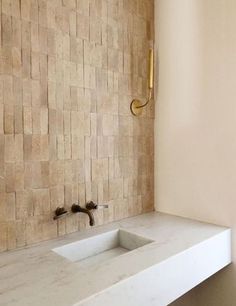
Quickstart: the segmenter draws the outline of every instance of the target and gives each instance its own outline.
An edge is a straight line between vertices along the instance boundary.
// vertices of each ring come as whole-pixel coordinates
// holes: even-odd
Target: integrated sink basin
[[[53,249],[53,251],[62,256],[73,262],[78,262],[83,261],[83,265],[84,264],[100,263],[128,252],[143,246],[154,241],[121,229],[110,231],[102,234],[90,237],[86,239],[81,240]]]

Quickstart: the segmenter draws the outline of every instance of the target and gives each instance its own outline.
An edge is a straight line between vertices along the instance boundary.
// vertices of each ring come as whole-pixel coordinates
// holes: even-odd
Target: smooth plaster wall
[[[232,227],[233,231],[233,255],[235,259],[236,244],[234,238],[234,232],[236,225],[236,87],[236,0],[156,0],[156,45],[158,54],[159,74],[157,89],[155,139],[156,146],[155,161],[155,174],[156,210]],[[210,306],[231,306],[236,305],[236,272],[233,264],[207,281],[178,301],[173,305]]]

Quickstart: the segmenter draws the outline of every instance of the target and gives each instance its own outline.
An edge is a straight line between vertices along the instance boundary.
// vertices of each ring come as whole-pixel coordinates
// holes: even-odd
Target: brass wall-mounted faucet
[[[55,214],[53,218],[55,220],[74,213],[80,213],[78,212],[86,213],[89,217],[89,222],[90,226],[93,226],[95,223],[94,216],[91,210],[103,208],[108,208],[108,205],[106,204],[100,204],[102,205],[96,204],[92,201],[86,203],[86,208],[81,207],[79,204],[75,204],[75,202],[71,207],[71,211],[69,212],[63,207],[57,207],[56,211],[55,209]]]
[[[90,226],[93,226],[95,223],[93,214],[90,210],[92,209],[83,208],[78,204],[73,204],[70,212],[64,209],[66,208],[62,207],[57,207],[56,211],[55,209],[55,214],[53,218],[55,220],[59,219],[66,216],[70,215],[74,213],[80,213],[78,212],[86,213],[89,217],[89,222]]]
[[[147,106],[150,101],[152,97],[153,86],[154,80],[154,52],[153,48],[149,50],[149,93],[147,101],[143,104],[142,103],[140,100],[136,99],[135,99],[131,102],[130,107],[131,113],[135,116],[140,116],[142,113],[142,109],[146,106]]]

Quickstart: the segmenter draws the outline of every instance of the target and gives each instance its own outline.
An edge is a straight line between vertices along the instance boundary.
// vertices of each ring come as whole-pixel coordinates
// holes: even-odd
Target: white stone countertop
[[[140,272],[166,260],[211,238],[222,233],[230,230],[223,227],[191,220],[179,217],[154,212],[123,220],[110,224],[75,233],[53,240],[45,242],[26,248],[14,251],[2,253],[0,256],[0,306],[36,306],[40,305],[49,306],[55,305],[60,306],[70,306],[78,303],[82,305],[84,300],[124,281]],[[121,228],[141,236],[154,240],[154,242],[102,263],[84,267],[68,260],[52,251],[52,249],[72,242],[86,238],[118,228]]]

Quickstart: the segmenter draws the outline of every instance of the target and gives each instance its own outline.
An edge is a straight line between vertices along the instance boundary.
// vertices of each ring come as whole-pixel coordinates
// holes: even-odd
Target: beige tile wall
[[[69,209],[73,202],[79,202],[83,207],[86,201],[92,200],[99,203],[109,203],[109,209],[94,212],[97,225],[142,213],[153,209],[153,108],[148,108],[142,118],[136,119],[130,114],[129,105],[133,97],[144,99],[147,93],[147,66],[148,42],[153,39],[153,0],[17,0],[0,0],[1,19],[0,72],[0,251],[8,250],[73,232],[88,227],[87,216],[82,214],[67,217],[58,221],[53,221],[53,213],[57,206],[64,206]]]

